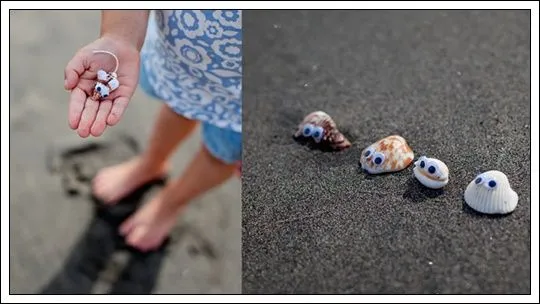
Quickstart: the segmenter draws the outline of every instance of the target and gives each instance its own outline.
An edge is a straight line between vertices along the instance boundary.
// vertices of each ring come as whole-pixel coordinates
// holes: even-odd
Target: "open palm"
[[[99,136],[103,133],[107,125],[112,126],[118,123],[136,89],[139,75],[139,53],[137,49],[128,43],[106,37],[102,37],[89,44],[78,51],[65,68],[65,89],[70,91],[68,120],[70,127],[75,130],[80,136],[84,138],[90,135]],[[116,64],[114,57],[108,54],[93,52],[98,50],[109,51],[116,55],[119,61],[117,73],[117,78],[120,84],[118,88],[110,93],[108,97],[101,101],[96,101],[91,98],[97,77],[97,71],[102,69],[108,72],[114,71]]]

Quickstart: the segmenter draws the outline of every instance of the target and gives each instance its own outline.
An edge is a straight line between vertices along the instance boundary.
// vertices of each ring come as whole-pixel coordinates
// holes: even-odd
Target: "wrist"
[[[144,40],[140,39],[130,39],[124,35],[112,32],[105,32],[101,34],[100,38],[104,40],[110,41],[111,43],[124,45],[134,49],[139,53],[141,49],[144,42]]]
[[[101,29],[101,37],[111,38],[115,41],[121,42],[125,45],[133,46],[138,51],[140,51],[143,45],[145,39],[149,16],[149,10],[137,10],[133,11],[115,10],[102,10]]]

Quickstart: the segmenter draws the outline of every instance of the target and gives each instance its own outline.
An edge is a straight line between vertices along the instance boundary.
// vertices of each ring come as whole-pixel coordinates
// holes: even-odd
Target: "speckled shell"
[[[91,98],[96,101],[99,101],[103,99],[108,97],[112,92],[118,88],[120,84],[117,78],[116,73],[108,73],[103,70],[98,70],[97,75],[97,80],[95,84]]]
[[[316,111],[307,115],[303,120],[298,126],[297,130],[294,135],[294,138],[298,139],[303,138],[303,139],[312,140],[314,144],[321,145],[327,145],[334,150],[342,150],[347,148],[351,146],[350,142],[338,129],[336,124],[332,118],[326,113],[322,111]],[[308,125],[309,124],[320,127],[324,130],[324,133],[321,140],[317,141],[313,140],[310,136],[306,137],[303,133],[304,126]]]
[[[449,172],[448,168],[445,163],[437,159],[433,158],[429,158],[425,156],[421,156],[414,164],[413,173],[417,180],[423,185],[429,188],[434,189],[439,189],[443,187],[448,184],[449,178]],[[430,167],[436,168],[433,174],[429,172]],[[422,169],[421,164],[424,161],[424,166]]]
[[[393,135],[382,139],[374,143],[363,150],[361,156],[359,163],[364,170],[371,174],[377,174],[401,171],[409,166],[412,162],[414,158],[414,153],[404,138],[397,135]],[[381,155],[384,155],[384,160],[379,164],[376,163],[376,158]]]
[[[465,191],[464,198],[467,205],[478,212],[488,214],[507,214],[513,212],[517,206],[518,202],[518,195],[511,187],[507,177],[504,173],[496,170],[492,170],[483,173],[477,176],[474,180],[470,182]],[[490,181],[495,181],[496,185],[494,188],[489,185]],[[477,179],[481,179],[480,183]]]

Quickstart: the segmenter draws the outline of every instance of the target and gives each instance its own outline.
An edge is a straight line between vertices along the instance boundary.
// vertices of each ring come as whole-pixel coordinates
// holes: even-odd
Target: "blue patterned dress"
[[[157,10],[152,12],[148,27],[146,39],[141,55],[141,85],[146,92],[162,100],[177,113],[187,118],[201,121],[204,125],[241,133],[242,107],[241,97],[242,87],[242,30],[241,11],[235,10]]]

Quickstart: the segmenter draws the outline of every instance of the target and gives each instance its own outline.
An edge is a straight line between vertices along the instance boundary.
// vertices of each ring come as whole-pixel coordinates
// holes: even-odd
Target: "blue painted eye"
[[[310,124],[306,124],[303,128],[303,136],[308,137],[312,135],[313,131],[313,125]]]
[[[420,167],[423,168],[425,167],[425,162],[423,161],[420,162]]]
[[[481,177],[478,177],[477,179],[476,177],[475,184],[480,184],[482,182],[482,178]]]
[[[374,152],[375,154],[375,149],[372,147],[368,147],[364,153],[364,157],[366,157],[366,158],[373,154]]]
[[[374,153],[373,160],[374,164],[379,165],[383,163],[385,159],[385,155],[379,152],[375,152],[377,153]]]
[[[99,92],[101,92],[102,88],[99,86],[95,89]]]
[[[430,166],[428,169],[428,171],[430,174],[434,174],[436,172],[436,168],[434,166]]]
[[[104,94],[103,97],[105,98],[109,96],[108,94]]]
[[[312,136],[316,142],[320,142],[322,139],[324,135],[324,129],[322,127],[318,126],[317,126],[313,128]]]
[[[488,184],[490,188],[495,188],[497,184],[495,180],[490,180]]]

